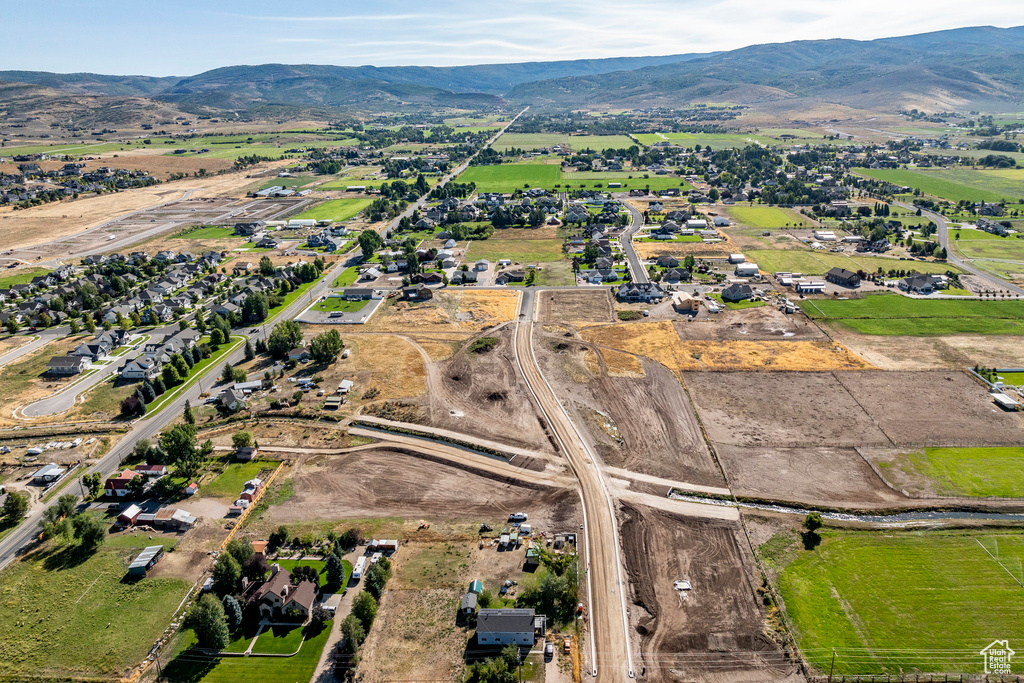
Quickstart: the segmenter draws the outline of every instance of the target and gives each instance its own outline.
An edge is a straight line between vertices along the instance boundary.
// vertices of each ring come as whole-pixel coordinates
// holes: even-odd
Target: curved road
[[[593,674],[607,681],[623,681],[633,676],[626,605],[624,574],[620,557],[617,524],[614,507],[595,456],[542,374],[534,354],[532,340],[535,294],[530,288],[523,290],[514,346],[517,364],[537,404],[552,430],[573,473],[578,480],[584,519],[591,650]]]
[[[622,203],[627,209],[631,215],[631,224],[623,232],[620,237],[620,244],[626,255],[628,266],[634,283],[645,283],[649,281],[648,274],[635,250],[632,239],[633,234],[643,226],[643,216],[641,212],[628,202],[622,200]]]

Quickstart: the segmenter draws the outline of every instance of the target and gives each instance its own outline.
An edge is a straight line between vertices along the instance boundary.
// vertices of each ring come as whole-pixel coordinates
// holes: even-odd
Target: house
[[[469,592],[462,596],[459,612],[464,618],[476,612],[478,599],[477,593]]]
[[[477,618],[477,642],[481,645],[501,646],[515,644],[521,647],[532,647],[538,634],[543,636],[546,629],[546,617],[535,614],[535,609],[517,608],[502,608],[498,609],[480,609]]]
[[[44,484],[49,483],[58,479],[64,474],[64,468],[54,463],[50,463],[35,472],[31,476],[32,483],[37,484]]]
[[[663,255],[658,258],[656,262],[657,266],[667,268],[677,268],[679,265],[679,261],[674,257],[670,255]]]
[[[721,296],[724,302],[736,302],[752,298],[753,294],[752,288],[746,284],[734,283],[723,290]]]
[[[286,570],[274,563],[271,567],[271,577],[260,586],[255,592],[252,599],[258,607],[261,617],[268,618],[290,617],[304,621],[308,616],[316,597],[316,587],[311,581],[302,581],[296,586],[291,585],[291,574]]]
[[[838,285],[851,288],[856,288],[860,286],[861,280],[860,276],[855,272],[839,267],[833,267],[826,274],[826,280]]]
[[[245,408],[246,404],[243,392],[237,392],[232,388],[228,388],[221,392],[219,396],[220,402],[228,411],[233,412]]]
[[[618,286],[617,293],[618,298],[624,301],[632,303],[647,302],[660,302],[666,295],[665,291],[655,283],[642,283],[630,282]]]
[[[232,271],[234,275],[245,275],[253,269],[253,263],[246,261],[245,261],[234,264]]]
[[[478,282],[478,273],[474,271],[467,271],[457,270],[451,275],[450,282],[454,284],[461,284],[474,283]]]
[[[289,351],[287,356],[288,360],[298,361],[307,360],[310,358],[309,349],[307,348],[296,348]]]
[[[135,471],[147,477],[161,477],[167,474],[168,470],[166,466],[161,464],[156,465],[140,465],[135,467]]]
[[[909,292],[927,295],[933,293],[936,287],[934,279],[928,275],[916,274],[910,277],[902,279],[899,284],[900,289]]]
[[[196,517],[184,510],[164,506],[151,515],[139,515],[139,522],[145,521],[155,527],[160,528],[180,531],[192,528],[198,521]]]
[[[361,274],[360,279],[366,281],[375,280],[381,277],[382,274],[381,271],[374,267],[370,267],[365,271]]]
[[[254,460],[258,455],[258,447],[254,446],[247,447],[241,447],[236,451],[235,456],[236,460],[247,462]]]
[[[241,309],[239,306],[229,301],[215,306],[210,310],[214,313],[226,318],[233,313],[239,313]]]
[[[403,288],[402,292],[403,296],[403,299],[413,301],[424,301],[431,300],[433,296],[433,291],[425,285],[421,283],[413,286]]]
[[[689,270],[673,268],[666,271],[663,275],[662,282],[673,284],[683,281],[689,281],[691,278],[691,274]]]
[[[111,476],[106,480],[104,488],[104,494],[109,497],[122,497],[128,495],[128,483],[135,479],[143,475],[130,469],[124,469],[121,473]]]
[[[88,367],[90,362],[89,358],[78,356],[53,356],[47,364],[47,373],[55,375],[61,375],[65,376],[78,374]]]

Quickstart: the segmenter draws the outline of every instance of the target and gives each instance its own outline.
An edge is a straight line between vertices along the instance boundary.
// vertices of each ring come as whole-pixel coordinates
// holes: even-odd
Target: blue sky
[[[987,0],[978,4],[949,0],[508,0],[499,3],[462,0],[304,1],[176,0],[172,1],[48,0],[5,4],[0,32],[0,69],[13,69],[186,76],[220,66],[277,62],[347,65],[447,65],[671,54],[733,49],[750,44],[821,38],[868,39],[974,25],[1024,26],[1024,3],[1019,0]]]

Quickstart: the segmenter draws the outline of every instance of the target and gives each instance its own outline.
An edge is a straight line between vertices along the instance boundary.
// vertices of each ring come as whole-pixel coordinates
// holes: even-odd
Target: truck
[[[361,578],[365,567],[367,559],[365,555],[358,558],[352,572],[351,577],[352,581],[359,581]]]
[[[513,522],[523,522],[527,521],[528,517],[527,513],[523,512],[510,513],[509,520]]]

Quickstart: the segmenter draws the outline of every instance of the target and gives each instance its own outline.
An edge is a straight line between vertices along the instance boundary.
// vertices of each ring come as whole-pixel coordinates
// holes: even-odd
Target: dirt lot
[[[641,242],[634,240],[634,246],[638,256],[645,260],[655,258],[662,255],[682,256],[691,255],[698,258],[702,257],[709,258],[723,258],[736,251],[736,247],[728,236],[720,232],[723,241],[715,243],[693,242]]]
[[[513,291],[478,290],[479,291],[436,292],[430,302],[412,303],[393,299],[386,301],[364,327],[366,332],[413,332],[418,333],[441,332],[472,332],[481,331],[516,318],[520,293]]]
[[[872,417],[866,413],[833,373],[746,372],[742,373],[721,372],[717,373],[683,373],[683,380],[690,390],[710,439],[717,444],[742,446],[815,447],[850,447],[862,445],[891,445]],[[898,375],[890,373],[894,381]]]
[[[539,298],[540,310],[538,320],[543,323],[552,323],[567,322],[571,324],[578,324],[582,322],[597,323],[613,323],[614,315],[610,290],[582,290],[559,290],[547,293]]]
[[[771,639],[756,589],[759,582],[754,576],[753,566],[736,525],[681,518],[648,508],[623,505],[622,539],[633,600],[630,619],[641,645],[635,666],[645,681],[761,681],[785,679],[794,673],[786,663],[779,645]],[[675,591],[674,580],[690,581],[691,591]]]
[[[92,160],[82,162],[85,166],[84,171],[93,171],[101,167],[119,168],[147,171],[159,180],[166,180],[173,173],[193,174],[204,168],[209,173],[232,168],[233,160],[225,159],[176,156],[166,156],[167,148],[157,148],[151,150],[141,149],[128,152],[119,152],[116,158],[112,155],[105,155]],[[65,162],[61,161],[39,161],[39,167],[45,171],[61,169]],[[18,173],[17,164],[0,164],[0,173]]]
[[[373,518],[385,515],[404,518],[446,521],[459,520],[500,525],[512,511],[528,510],[535,529],[560,528],[576,525],[578,497],[572,491],[541,491],[517,484],[502,483],[446,464],[437,463],[383,448],[333,456],[316,456],[296,465],[293,476],[295,494],[279,506],[270,507],[263,519],[273,525],[310,520],[331,520]]]
[[[530,393],[515,364],[512,346],[513,330],[505,329],[498,334],[499,344],[490,351],[478,354],[465,347],[447,361],[430,365],[428,369],[430,390],[426,397],[430,425],[539,450],[551,450],[548,438],[536,412]]]
[[[688,323],[679,320],[678,314],[672,317],[677,321],[675,327],[682,340],[734,340],[738,341],[777,340],[783,339],[793,341],[819,340],[826,338],[818,327],[804,316],[786,315],[771,305],[741,310],[724,310],[713,317]]]
[[[1024,367],[1024,346],[1019,337],[1006,336],[954,335],[942,337],[886,337],[863,335],[835,326],[831,331],[834,338],[847,346],[855,353],[877,367],[886,370],[927,370],[943,368],[960,369],[980,364],[989,367]]]

